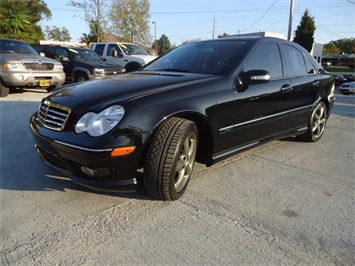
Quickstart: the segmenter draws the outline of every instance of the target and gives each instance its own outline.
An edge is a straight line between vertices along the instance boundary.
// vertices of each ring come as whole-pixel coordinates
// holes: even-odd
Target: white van
[[[156,58],[156,56],[152,56],[147,53],[142,47],[136,44],[129,43],[109,42],[100,42],[98,43],[93,43],[90,49],[94,50],[103,58],[109,63],[118,64],[124,66],[127,72],[131,72],[139,69],[143,66],[151,61]]]

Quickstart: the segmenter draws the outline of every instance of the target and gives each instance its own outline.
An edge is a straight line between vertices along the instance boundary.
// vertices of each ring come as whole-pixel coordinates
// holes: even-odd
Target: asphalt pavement
[[[355,265],[355,157],[355,96],[336,95],[337,99],[322,140],[315,143],[306,143],[290,138],[276,141],[242,153],[209,168],[198,164],[184,197],[174,202],[162,202],[149,197],[141,186],[135,193],[102,193],[79,186],[43,164],[36,153],[28,126],[30,115],[36,111],[41,98],[47,94],[43,91],[27,91],[10,94],[5,98],[0,98],[0,146],[0,190],[1,208],[0,265]]]

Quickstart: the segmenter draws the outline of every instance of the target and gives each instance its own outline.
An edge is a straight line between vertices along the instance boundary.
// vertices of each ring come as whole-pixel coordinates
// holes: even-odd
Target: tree
[[[293,42],[300,44],[302,46],[309,52],[311,51],[313,46],[314,40],[314,33],[316,29],[314,18],[313,16],[310,16],[308,9],[306,9],[302,18],[301,19],[300,25],[297,26],[297,30],[295,32],[295,36]]]
[[[64,27],[61,28],[61,29],[55,26],[53,27],[46,26],[45,33],[45,38],[50,40],[61,41],[68,41],[68,43],[71,39],[71,37],[69,31]]]
[[[150,16],[149,13],[150,5],[149,0],[117,0],[112,2],[112,5],[110,9],[110,17],[112,24],[113,33],[119,36],[126,41],[141,43],[146,45],[150,43],[149,24],[149,20]]]
[[[229,36],[229,34],[225,33],[218,35],[217,38],[224,38]]]
[[[340,52],[339,48],[337,46],[334,41],[333,41],[329,42],[330,43],[324,45],[323,50],[323,54],[339,54]]]
[[[343,38],[345,39],[340,39],[336,41],[333,41],[338,48],[339,48],[340,52],[341,53],[350,54],[354,54],[355,52],[355,38]]]
[[[43,33],[41,27],[37,23],[43,19],[51,17],[51,12],[48,8],[46,4],[43,0],[0,0],[0,36],[7,38],[19,39],[25,41],[29,43],[35,43],[39,40],[43,38]]]
[[[160,48],[159,53],[159,55],[162,55],[166,53],[171,50],[171,46],[170,42],[168,38],[164,33],[158,41],[158,44]]]
[[[109,28],[109,23],[107,19],[108,15],[108,7],[107,0],[85,0],[77,1],[71,0],[67,5],[82,9],[84,12],[85,20],[88,24],[91,32],[90,39],[92,39],[92,37],[96,37],[96,39],[92,41],[96,42],[105,41],[105,34],[110,31]],[[88,37],[90,36],[86,35]]]

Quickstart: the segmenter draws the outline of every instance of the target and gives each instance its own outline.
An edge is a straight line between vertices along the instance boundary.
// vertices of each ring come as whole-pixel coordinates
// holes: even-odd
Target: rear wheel
[[[192,174],[196,156],[198,140],[198,133],[197,126],[191,121],[179,118],[171,118],[166,121],[157,131],[154,135],[148,149],[144,167],[144,181],[145,187],[148,193],[157,198],[164,200],[175,200],[181,197],[185,191],[188,183]]]
[[[319,140],[323,134],[326,126],[327,116],[327,108],[324,102],[320,101],[315,107],[312,112],[308,126],[308,129],[306,133],[302,135],[297,136],[297,138],[301,139],[301,140],[309,142],[315,142]]]

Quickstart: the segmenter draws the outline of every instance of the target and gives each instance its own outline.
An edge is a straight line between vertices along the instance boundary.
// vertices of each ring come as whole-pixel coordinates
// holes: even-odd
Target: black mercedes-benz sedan
[[[208,166],[238,152],[272,140],[293,136],[308,142],[318,141],[323,134],[335,99],[333,77],[322,68],[306,50],[294,43],[278,38],[253,36],[226,38],[190,43],[178,47],[147,65],[138,71],[107,79],[67,85],[51,93],[43,99],[38,110],[30,119],[30,129],[33,134],[36,148],[41,158],[47,165],[60,171],[76,182],[93,189],[116,191],[134,191],[137,184],[138,171],[143,172],[143,181],[148,194],[163,200],[176,200],[184,193],[193,171],[195,160]]]

